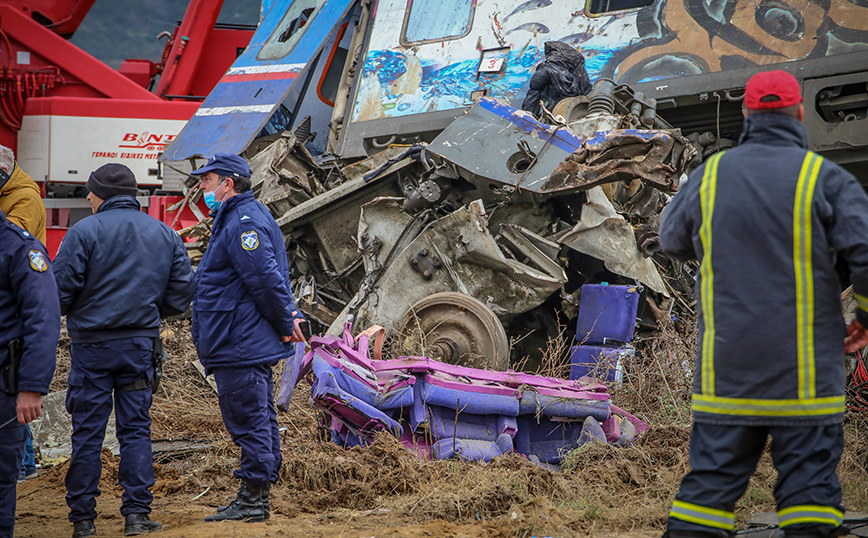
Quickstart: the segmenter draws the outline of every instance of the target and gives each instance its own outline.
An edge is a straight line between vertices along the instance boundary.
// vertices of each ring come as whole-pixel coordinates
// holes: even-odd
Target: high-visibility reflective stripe
[[[868,298],[865,297],[854,292],[853,294],[855,299],[856,299],[858,308],[864,311],[868,312]]]
[[[734,513],[722,510],[709,508],[694,504],[676,500],[669,514],[673,518],[693,523],[726,530],[734,530]]]
[[[692,408],[694,412],[701,412],[726,415],[770,417],[786,417],[832,415],[845,412],[845,395],[808,399],[755,399],[718,397],[701,394],[692,394]]]
[[[812,152],[808,152],[804,159],[796,188],[793,218],[794,264],[796,287],[798,382],[798,396],[802,399],[810,399],[816,397],[814,340],[814,294],[812,256],[812,205],[814,190],[822,162],[822,158]]]
[[[801,505],[784,508],[778,512],[778,519],[780,527],[803,523],[820,523],[839,526],[843,523],[843,513],[839,510],[835,508],[827,506],[809,505]]]
[[[714,395],[714,347],[715,335],[713,293],[713,285],[714,275],[712,263],[712,222],[716,190],[718,164],[723,153],[722,152],[713,156],[706,165],[700,187],[700,199],[702,214],[702,222],[700,228],[700,237],[703,248],[703,256],[700,266],[701,288],[701,297],[704,329],[702,345],[701,385],[703,394]]]

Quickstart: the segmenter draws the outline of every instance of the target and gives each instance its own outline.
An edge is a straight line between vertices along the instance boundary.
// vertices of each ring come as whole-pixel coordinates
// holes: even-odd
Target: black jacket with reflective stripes
[[[856,318],[868,328],[868,196],[853,176],[834,163],[807,150],[807,130],[795,117],[765,113],[748,117],[738,147],[711,157],[693,173],[662,214],[660,230],[660,246],[675,258],[700,260],[696,289],[699,323],[693,405],[695,421],[724,424],[773,425],[831,424],[842,420],[845,409],[845,381],[843,343],[846,334],[840,299],[841,286],[835,268],[839,256],[847,263],[859,307]]]

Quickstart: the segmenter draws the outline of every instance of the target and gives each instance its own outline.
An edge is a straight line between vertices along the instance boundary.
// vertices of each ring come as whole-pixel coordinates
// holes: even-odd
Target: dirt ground
[[[238,461],[239,450],[231,444],[220,419],[216,396],[192,365],[195,355],[185,322],[168,324],[165,333],[169,359],[163,384],[152,406],[153,439],[210,444],[209,448],[158,456],[152,518],[164,524],[162,536],[192,538],[220,536],[377,538],[384,537],[532,537],[614,536],[628,538],[660,536],[680,479],[686,471],[690,419],[688,402],[692,338],[669,330],[643,343],[628,383],[613,390],[613,401],[653,425],[632,447],[586,446],[567,454],[561,473],[541,469],[518,455],[506,455],[484,464],[453,460],[426,462],[419,460],[388,435],[382,435],[368,448],[342,449],[327,440],[315,411],[307,405],[309,385],[300,382],[289,411],[278,415],[279,424],[284,427],[282,476],[271,492],[272,517],[267,523],[205,523],[202,519],[233,498],[239,484],[230,476]],[[17,537],[48,538],[71,535],[63,483],[67,461],[45,462],[39,477],[18,485]],[[868,426],[862,414],[847,417],[845,454],[839,470],[848,510],[868,510],[868,447],[864,441]],[[123,519],[119,514],[121,489],[117,482],[118,459],[105,450],[96,525],[99,536],[122,536]],[[774,510],[772,490],[776,476],[767,453],[735,513],[742,527],[753,513]],[[53,390],[63,390],[68,370],[68,340],[61,340]]]

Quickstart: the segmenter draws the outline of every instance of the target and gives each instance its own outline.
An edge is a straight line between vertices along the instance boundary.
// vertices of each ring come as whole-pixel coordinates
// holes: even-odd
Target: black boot
[[[255,485],[247,480],[242,480],[238,494],[235,500],[225,509],[205,518],[206,522],[230,520],[253,522],[264,522],[267,517],[262,498],[263,487]]]
[[[265,514],[266,519],[270,518],[270,504],[269,499],[271,484],[271,482],[267,482],[261,493],[262,504]]]
[[[73,538],[82,538],[97,535],[93,520],[84,520],[82,521],[74,522],[74,527]]]
[[[271,485],[272,483],[268,482],[262,491],[261,497],[266,519],[270,518],[270,508],[269,497]],[[219,513],[224,511],[229,508],[230,505],[221,505],[223,506],[218,506],[217,511]]]
[[[159,532],[163,530],[162,525],[158,522],[150,520],[149,515],[144,513],[137,514],[129,514],[125,516],[124,536],[128,536],[144,534],[152,532]]]

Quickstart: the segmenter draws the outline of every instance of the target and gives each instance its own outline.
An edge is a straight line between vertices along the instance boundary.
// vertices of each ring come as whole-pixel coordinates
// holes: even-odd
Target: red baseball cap
[[[802,102],[801,92],[798,81],[789,73],[779,70],[758,73],[748,81],[744,98],[745,107],[752,110],[772,109],[783,108],[793,106]]]

